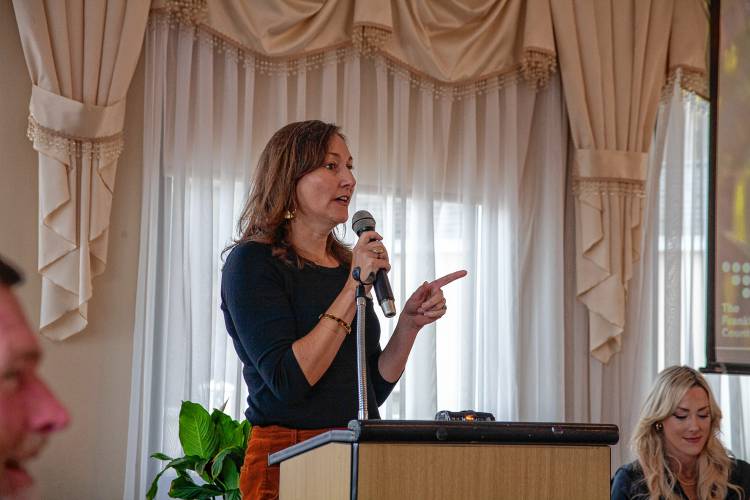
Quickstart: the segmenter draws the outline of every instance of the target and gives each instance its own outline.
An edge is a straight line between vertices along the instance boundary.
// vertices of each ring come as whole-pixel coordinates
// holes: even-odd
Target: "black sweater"
[[[254,425],[278,425],[299,429],[346,427],[348,421],[357,417],[356,318],[352,325],[352,333],[346,337],[328,370],[314,386],[309,385],[291,349],[292,343],[308,333],[340,292],[348,278],[349,269],[346,264],[333,269],[308,264],[301,270],[271,255],[271,245],[251,242],[236,246],[227,257],[222,276],[221,290],[222,308],[227,329],[243,366],[243,375],[249,390],[246,418]],[[380,418],[377,407],[383,403],[395,385],[384,380],[378,370],[380,327],[373,308],[372,300],[368,299],[366,311],[366,345],[368,388],[368,409],[370,418]]]

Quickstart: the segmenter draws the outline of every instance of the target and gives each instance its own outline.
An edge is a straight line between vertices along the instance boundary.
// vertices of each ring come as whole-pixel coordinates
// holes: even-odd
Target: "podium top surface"
[[[612,445],[617,443],[619,439],[618,426],[607,424],[492,422],[381,420],[351,420],[348,425],[348,429],[332,430],[269,455],[269,465],[275,464],[329,443],[360,443],[364,442],[423,443],[516,444],[530,444],[594,446]]]

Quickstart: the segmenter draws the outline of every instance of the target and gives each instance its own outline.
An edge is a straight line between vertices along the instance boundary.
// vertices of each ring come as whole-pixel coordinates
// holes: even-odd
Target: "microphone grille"
[[[352,228],[357,235],[358,235],[366,230],[374,230],[376,226],[376,223],[373,217],[368,211],[364,210],[359,210],[353,215],[352,220]]]

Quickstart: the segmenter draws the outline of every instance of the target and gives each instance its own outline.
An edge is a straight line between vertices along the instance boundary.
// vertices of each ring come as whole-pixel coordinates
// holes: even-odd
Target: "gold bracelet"
[[[329,319],[334,321],[344,329],[347,335],[351,333],[351,325],[340,318],[337,317],[328,313],[324,313],[319,315],[319,319]]]

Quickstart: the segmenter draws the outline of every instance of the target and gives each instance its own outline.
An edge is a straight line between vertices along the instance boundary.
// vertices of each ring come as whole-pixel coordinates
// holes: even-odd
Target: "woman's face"
[[[303,176],[298,182],[296,187],[297,205],[295,218],[297,222],[329,230],[339,224],[344,223],[349,219],[348,208],[356,182],[352,172],[352,158],[349,150],[344,141],[338,134],[334,134],[329,143],[323,164]]]
[[[664,443],[667,454],[675,458],[684,464],[693,462],[705,447],[711,428],[711,418],[709,400],[707,393],[703,388],[694,385],[684,396],[671,416],[663,420]]]

